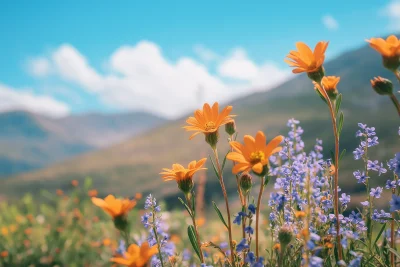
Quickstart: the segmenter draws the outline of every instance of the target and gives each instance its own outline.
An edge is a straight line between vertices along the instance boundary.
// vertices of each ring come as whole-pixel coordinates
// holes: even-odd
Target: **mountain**
[[[23,111],[11,111],[13,112],[0,113],[0,123],[1,127],[0,136],[0,176],[6,176],[43,167],[56,162],[61,161],[79,154],[108,146],[122,141],[126,139],[165,122],[165,119],[159,117],[151,114],[141,112],[121,114],[94,114],[74,115],[56,119],[43,116]]]
[[[152,192],[157,196],[172,197],[179,192],[174,182],[163,183],[158,173],[163,167],[167,167],[176,162],[185,164],[194,159],[198,159],[211,153],[210,149],[205,143],[203,137],[198,136],[192,141],[187,140],[190,134],[182,129],[186,116],[168,123],[116,145],[64,161],[44,169],[13,177],[1,182],[0,194],[14,194],[28,191],[36,193],[42,189],[54,190],[58,188],[68,189],[71,179],[81,180],[89,176],[93,178],[95,187],[99,189],[101,194],[112,193],[123,195],[131,195],[137,192],[147,193]],[[345,117],[341,140],[341,149],[346,148],[348,152],[341,163],[340,184],[346,192],[357,192],[362,188],[351,175],[353,171],[362,167],[362,162],[352,160],[352,152],[359,143],[355,136],[358,121],[377,128],[380,145],[370,151],[373,158],[386,161],[399,150],[398,133],[399,119],[388,97],[378,96],[371,88],[369,80],[375,76],[389,77],[394,81],[394,76],[382,67],[380,56],[369,47],[364,46],[353,51],[348,52],[325,64],[326,74],[342,77],[338,89],[343,94],[342,109]],[[268,139],[279,134],[287,135],[286,123],[288,119],[295,118],[301,121],[301,126],[304,130],[303,138],[308,151],[315,143],[316,138],[323,139],[326,158],[330,156],[330,152],[333,148],[333,135],[328,109],[314,91],[310,80],[304,75],[294,75],[292,79],[269,91],[257,93],[232,101],[233,113],[238,115],[236,119],[239,133],[238,139],[242,140],[244,134],[255,134],[258,129],[266,132]],[[217,180],[208,161],[206,197],[221,196]],[[224,172],[228,191],[235,191],[235,180],[230,173],[230,162]],[[228,150],[226,135],[221,132],[219,153],[222,157]],[[371,177],[372,185],[388,178],[388,174],[380,177]]]

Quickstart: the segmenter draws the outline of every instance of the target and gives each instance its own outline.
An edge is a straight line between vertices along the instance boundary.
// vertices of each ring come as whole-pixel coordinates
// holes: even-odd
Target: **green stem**
[[[226,206],[227,215],[228,219],[228,229],[229,241],[231,252],[230,257],[231,255],[231,262],[232,266],[235,266],[234,257],[234,251],[232,235],[231,217],[230,212],[228,198],[226,190],[223,179],[223,176],[217,150],[216,148],[213,148],[213,150],[217,167],[219,176],[219,180],[221,188],[223,193]]]
[[[391,98],[392,102],[394,105],[397,111],[399,116],[400,116],[400,104],[398,100],[394,94],[393,93],[390,96],[390,100]]]
[[[339,178],[339,137],[337,129],[336,117],[333,105],[326,91],[321,82],[318,83],[324,96],[327,102],[331,118],[335,143],[335,165],[334,184],[334,209],[336,220],[336,233],[337,231],[336,239],[338,251],[338,256],[339,260],[342,260],[342,251],[340,231],[339,208],[338,182]]]
[[[162,267],[164,267],[164,265],[161,252],[161,247],[158,236],[156,229],[155,225],[154,227],[153,225],[153,231],[157,244],[158,249],[158,253],[161,264]],[[153,208],[152,217],[154,223],[156,218],[155,219],[156,213],[154,209]]]
[[[188,206],[190,209],[193,215],[194,216],[191,216],[197,240],[200,252],[200,257],[201,263],[204,263],[204,257],[203,253],[201,249],[201,245],[200,238],[196,222],[195,218],[195,214],[189,197],[188,194],[185,194],[185,196]]]
[[[261,200],[264,189],[264,181],[265,177],[264,175],[261,179],[260,191],[259,192],[257,204],[256,211],[256,257],[258,260],[259,256],[259,217],[261,204]]]

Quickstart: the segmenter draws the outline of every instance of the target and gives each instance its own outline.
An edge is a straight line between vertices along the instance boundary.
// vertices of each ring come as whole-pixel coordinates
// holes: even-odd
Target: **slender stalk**
[[[400,116],[400,104],[398,100],[394,94],[392,94],[391,93],[390,98],[392,101],[397,111],[399,116]]]
[[[305,225],[304,229],[306,229],[307,236],[304,236],[305,245],[305,249],[307,247],[307,243],[309,238],[309,230],[311,211],[310,194],[311,196],[310,177],[310,172],[308,172],[306,177],[307,189],[307,209],[306,216]],[[309,266],[309,252],[310,251],[306,250],[306,260],[305,258],[306,263],[305,266]]]
[[[258,260],[259,256],[259,216],[260,212],[261,200],[264,189],[264,183],[265,177],[264,175],[261,179],[260,191],[259,192],[257,204],[256,211],[256,257]]]
[[[228,227],[229,243],[231,251],[231,254],[230,252],[232,266],[235,266],[234,259],[234,251],[232,235],[231,218],[227,193],[226,190],[223,179],[223,176],[217,150],[216,148],[213,148],[213,150],[217,167],[219,176],[219,180],[224,197],[228,219]]]
[[[336,170],[334,176],[334,211],[336,219],[337,244],[338,252],[338,256],[339,260],[342,260],[342,250],[340,232],[339,207],[339,203],[338,199],[339,199],[338,191],[339,169],[339,137],[337,129],[336,117],[333,105],[326,91],[321,82],[318,83],[324,96],[327,102],[331,118],[333,128],[333,132],[335,141],[335,168]]]
[[[393,211],[391,214],[392,219],[391,224],[391,248],[394,249],[395,249],[395,232],[394,234],[395,228],[395,214]],[[395,255],[392,251],[391,253],[391,267],[394,267],[395,265]],[[395,189],[392,189],[392,194],[395,194]]]
[[[201,249],[201,245],[200,238],[196,222],[195,216],[191,202],[188,194],[185,194],[185,196],[188,206],[189,207],[191,211],[193,216],[191,216],[195,232],[199,248],[200,252],[200,257],[201,263],[204,263],[204,257],[203,253]]]
[[[161,247],[157,232],[156,228],[157,227],[153,226],[153,231],[156,241],[157,241],[158,253],[161,264],[162,267],[164,267],[164,265],[161,252]],[[153,222],[155,222],[156,217],[155,219],[156,214],[155,210],[153,210],[152,215]]]

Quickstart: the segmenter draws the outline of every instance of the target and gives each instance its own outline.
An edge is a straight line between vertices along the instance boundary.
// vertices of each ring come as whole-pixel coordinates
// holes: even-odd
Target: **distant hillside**
[[[22,111],[14,111],[12,112],[0,113],[0,177],[2,177],[43,167],[79,154],[120,142],[126,139],[165,122],[163,118],[146,113],[102,114],[74,115],[59,119],[48,118],[43,116]]]
[[[93,177],[95,185],[102,194],[111,193],[129,195],[135,192],[152,192],[159,196],[172,196],[178,192],[176,183],[163,183],[158,174],[161,168],[170,166],[174,162],[186,163],[210,153],[210,149],[204,144],[203,137],[198,136],[192,141],[188,140],[189,134],[182,129],[186,116],[184,118],[165,124],[153,130],[135,137],[124,142],[96,152],[85,154],[41,170],[10,178],[0,186],[0,194],[31,191],[36,192],[43,188],[53,189],[66,187],[71,179],[83,179],[88,176]],[[358,121],[376,127],[381,146],[371,152],[375,159],[387,160],[400,149],[397,132],[400,121],[388,97],[380,97],[371,90],[369,79],[378,75],[394,79],[393,75],[381,66],[381,59],[378,54],[368,47],[364,47],[344,54],[325,65],[327,74],[341,76],[341,81],[338,88],[343,94],[344,98],[342,106],[345,116],[341,145],[349,151],[343,161],[340,182],[346,191],[358,191],[359,187],[352,175],[353,170],[361,168],[362,164],[352,159],[352,152],[357,145],[355,134]],[[327,108],[316,94],[310,81],[305,75],[293,75],[293,79],[267,92],[261,92],[233,101],[233,113],[238,115],[237,120],[240,140],[244,134],[255,134],[257,130],[265,130],[269,139],[275,135],[287,133],[286,121],[290,118],[299,119],[304,130],[304,139],[309,150],[314,144],[316,138],[323,139],[325,154],[329,157],[329,150],[333,148],[332,130]],[[208,181],[206,191],[207,197],[221,194],[209,162]],[[235,191],[235,180],[230,174],[231,163],[228,163],[225,175],[228,190]],[[227,152],[226,136],[221,132],[221,156]],[[371,177],[373,184],[388,177]]]

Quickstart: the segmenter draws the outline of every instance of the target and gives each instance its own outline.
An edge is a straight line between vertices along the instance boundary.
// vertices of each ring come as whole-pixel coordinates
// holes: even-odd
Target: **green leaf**
[[[340,114],[338,126],[337,132],[338,130],[338,136],[342,135],[341,134],[341,133],[343,126],[344,119],[343,112],[340,113]]]
[[[323,96],[319,90],[315,89],[315,90],[322,100],[326,103],[327,103],[327,101],[324,96]]]
[[[343,149],[339,157],[339,162],[340,162],[346,153],[346,149]]]
[[[267,186],[270,180],[271,176],[267,175],[265,178],[264,185]]]
[[[374,242],[375,245],[377,243],[379,239],[386,227],[386,223],[385,225],[384,223],[381,229]]]
[[[222,223],[224,224],[227,229],[228,229],[228,226],[224,219],[222,214],[221,212],[214,201],[212,201],[213,206]]]
[[[215,173],[218,179],[220,178],[218,172],[216,168],[213,160],[211,156],[209,156],[211,162]]]
[[[224,158],[221,169],[222,172],[224,170],[225,162],[226,164],[227,155],[228,155],[230,151],[228,151]]]
[[[180,201],[184,206],[191,217],[193,217],[192,213],[190,209],[184,201],[179,197],[178,198]]]
[[[336,100],[335,114],[337,117],[338,112],[339,112],[342,100],[342,94],[339,94]]]
[[[200,248],[199,248],[195,232],[194,227],[191,225],[189,225],[188,228],[188,236],[193,248],[194,249],[196,253],[199,258],[200,259],[201,259],[200,254]]]

